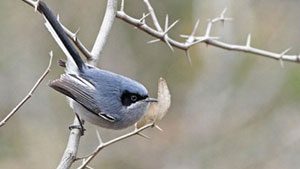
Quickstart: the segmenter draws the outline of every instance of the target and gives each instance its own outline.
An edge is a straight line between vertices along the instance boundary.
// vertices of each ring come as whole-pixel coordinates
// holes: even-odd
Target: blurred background
[[[289,169],[298,168],[300,164],[300,86],[300,65],[293,63],[284,63],[284,69],[278,61],[250,54],[228,51],[203,44],[193,47],[191,51],[192,67],[188,62],[183,51],[177,49],[173,53],[164,43],[146,44],[152,37],[120,20],[116,20],[99,65],[102,68],[128,76],[142,82],[149,90],[152,96],[156,96],[158,78],[163,77],[167,80],[172,96],[172,105],[168,114],[159,124],[164,132],[149,128],[145,133],[150,136],[151,140],[136,136],[106,148],[94,160],[91,165],[95,168],[119,169],[123,168],[140,169],[154,168],[169,169],[258,169]],[[0,168],[18,169],[23,168],[35,169],[56,167],[64,150],[69,134],[68,126],[72,123],[74,115],[67,103],[65,97],[49,88],[46,84],[51,80],[57,78],[64,70],[55,63],[59,59],[65,57],[43,25],[43,18],[30,7],[20,0],[0,0],[0,119],[4,118],[8,113],[28,92],[47,66],[49,58],[48,51],[53,50],[55,57],[51,72],[39,87],[34,95],[0,131]],[[197,19],[201,19],[197,35],[203,35],[209,18],[217,17],[227,6],[227,17],[233,17],[235,21],[214,25],[212,35],[221,37],[222,41],[235,44],[245,44],[248,33],[252,33],[252,46],[280,53],[290,47],[294,47],[288,54],[298,54],[300,50],[300,31],[299,12],[300,0],[245,0],[241,1],[227,0],[192,0],[180,1],[168,0],[160,1],[151,0],[152,4],[162,25],[166,14],[170,15],[170,21],[181,20],[169,35],[183,42],[178,35],[190,33]],[[105,0],[63,0],[45,0],[55,12],[60,14],[61,21],[74,32],[80,27],[79,37],[89,49],[91,49],[104,13]],[[88,154],[97,146],[96,127],[87,123],[87,131],[81,139],[79,157]],[[139,17],[147,10],[141,0],[126,0],[125,11],[132,16]],[[129,129],[120,131],[99,129],[104,140],[108,140],[133,130]]]

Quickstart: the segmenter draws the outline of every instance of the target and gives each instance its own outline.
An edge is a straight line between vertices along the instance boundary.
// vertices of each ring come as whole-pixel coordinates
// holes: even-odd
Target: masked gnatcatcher
[[[78,52],[68,38],[61,25],[51,11],[44,2],[40,1],[37,9],[43,14],[46,21],[46,26],[67,57],[65,73],[58,79],[52,81],[49,85],[54,89],[70,98],[70,105],[80,118],[94,124],[105,128],[114,129],[122,129],[132,125],[138,121],[144,114],[147,109],[150,102],[156,102],[157,99],[149,98],[147,89],[140,83],[124,76],[91,66],[83,62]]]

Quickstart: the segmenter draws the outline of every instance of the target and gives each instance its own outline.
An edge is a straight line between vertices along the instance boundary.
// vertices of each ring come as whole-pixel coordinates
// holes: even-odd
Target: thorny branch
[[[173,47],[186,51],[186,54],[190,61],[189,54],[189,49],[193,46],[199,43],[203,43],[220,48],[227,50],[237,51],[242,52],[254,54],[278,60],[282,63],[285,61],[296,62],[300,62],[300,55],[287,55],[288,50],[284,50],[282,53],[277,53],[269,51],[256,48],[251,46],[251,35],[249,34],[245,45],[237,45],[224,42],[218,39],[220,37],[214,37],[210,35],[213,25],[218,22],[223,22],[232,20],[232,18],[225,17],[226,9],[223,10],[221,14],[217,17],[208,21],[208,22],[205,34],[201,36],[196,36],[195,33],[200,21],[197,21],[191,34],[189,35],[180,35],[181,37],[186,39],[183,43],[175,40],[171,38],[167,34],[174,25],[168,27],[167,31],[162,29],[157,19],[155,12],[152,7],[148,0],[143,0],[149,12],[152,19],[153,25],[154,23],[155,28],[150,27],[144,20],[137,19],[130,16],[124,11],[124,0],[121,1],[123,5],[117,13],[116,17],[136,27],[154,37],[158,39],[149,42],[151,43],[161,41],[165,42],[172,50],[172,46]],[[167,24],[168,20],[168,16],[167,14],[165,22]],[[176,21],[174,24],[178,22]]]
[[[94,151],[94,152],[85,159],[84,158],[82,165],[77,169],[84,169],[95,156],[103,149],[108,146],[118,142],[135,135],[139,135],[141,134],[140,132],[148,128],[156,126],[155,125],[153,122],[142,127],[131,132],[116,138],[106,142],[103,142],[99,134],[98,135],[99,145]]]
[[[17,106],[13,108],[13,109],[0,123],[0,127],[4,126],[9,119],[23,106],[26,101],[30,99],[37,88],[44,79],[49,72],[50,72],[50,68],[52,63],[52,60],[53,56],[52,51],[48,54],[50,54],[50,58],[49,63],[45,71],[44,72],[34,85],[27,95],[23,98],[21,102],[19,102]]]

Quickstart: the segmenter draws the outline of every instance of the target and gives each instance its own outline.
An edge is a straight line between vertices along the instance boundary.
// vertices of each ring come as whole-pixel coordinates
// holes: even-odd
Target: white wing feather
[[[70,54],[66,48],[63,43],[60,39],[55,31],[49,22],[46,18],[45,16],[44,18],[46,22],[45,21],[45,25],[46,27],[56,42],[62,50],[66,56],[67,58],[66,69],[66,73],[77,74],[78,74],[78,68],[75,62]]]

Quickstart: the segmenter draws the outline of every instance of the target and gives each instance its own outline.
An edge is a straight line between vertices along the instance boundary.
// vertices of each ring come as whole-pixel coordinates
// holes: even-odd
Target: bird
[[[144,114],[149,106],[150,103],[157,102],[157,99],[149,97],[147,88],[140,83],[134,80],[119,74],[92,66],[84,62],[76,49],[68,38],[63,28],[55,16],[44,1],[39,1],[37,8],[42,14],[45,20],[45,26],[63,51],[67,58],[65,65],[65,73],[60,76],[60,78],[54,80],[49,83],[49,86],[58,92],[68,97],[70,106],[74,111],[79,119],[83,120],[104,128],[117,130],[126,128],[136,123]]]

